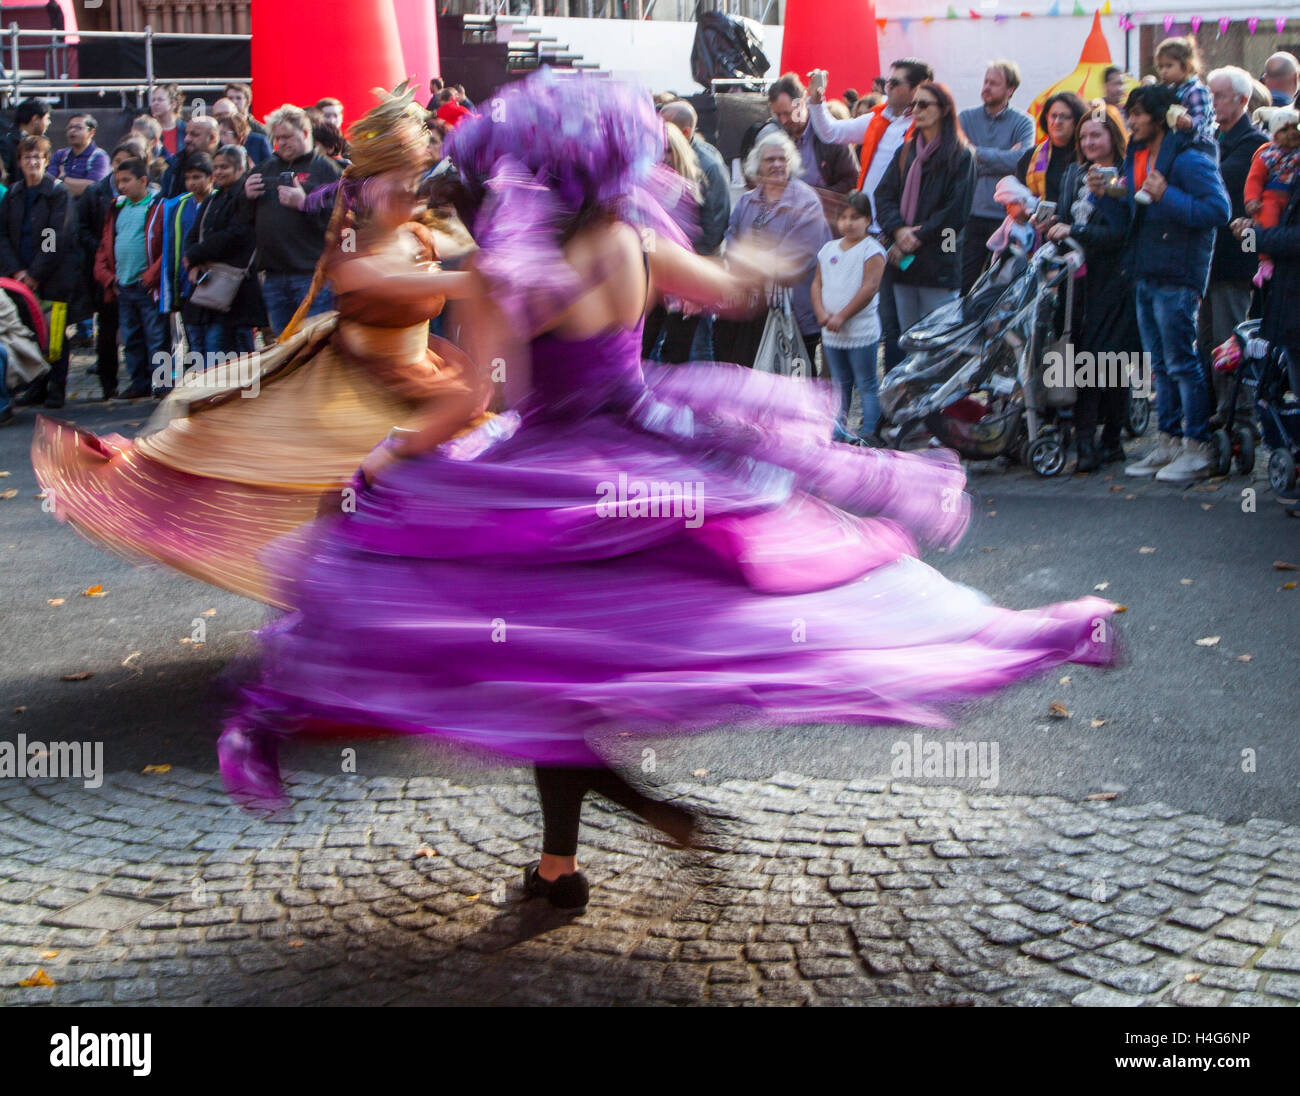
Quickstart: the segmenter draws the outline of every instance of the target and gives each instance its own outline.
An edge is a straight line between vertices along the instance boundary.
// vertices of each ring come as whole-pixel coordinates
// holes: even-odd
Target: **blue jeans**
[[[187,322],[185,328],[190,351],[204,355],[206,364],[207,355],[252,352],[254,348],[253,328],[248,326],[236,326],[225,319],[205,323]]]
[[[881,414],[878,393],[877,361],[878,343],[846,348],[828,346],[823,339],[822,350],[832,381],[840,389],[841,403],[837,419],[837,427],[847,433],[847,420],[851,405],[855,383],[861,398],[862,412],[861,436],[865,436],[875,431]]]
[[[307,294],[312,278],[311,274],[294,274],[268,272],[263,275],[262,293],[271,328],[277,336],[286,326]],[[307,315],[316,315],[334,308],[333,293],[326,287],[322,287]]]
[[[0,414],[8,409],[11,404],[7,384],[7,370],[9,357],[7,349],[0,344]]]
[[[1163,433],[1196,441],[1209,440],[1208,399],[1204,374],[1196,343],[1200,295],[1188,287],[1155,283],[1145,279],[1136,281],[1137,318],[1144,352],[1149,353],[1155,387],[1158,428]]]
[[[153,391],[153,371],[161,364],[170,373],[172,365],[164,319],[152,294],[141,282],[118,286],[119,327],[124,343],[124,360],[131,388],[137,391]],[[159,353],[167,356],[166,362],[154,360]]]

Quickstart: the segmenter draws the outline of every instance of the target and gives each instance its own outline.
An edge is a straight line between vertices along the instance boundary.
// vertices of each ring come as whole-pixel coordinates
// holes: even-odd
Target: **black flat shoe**
[[[524,891],[530,897],[545,897],[553,907],[561,909],[580,909],[588,906],[589,894],[589,885],[586,876],[581,871],[560,876],[552,882],[542,878],[539,873],[540,862],[536,862],[524,868]]]
[[[2,411],[0,411],[0,426],[8,425],[13,421],[15,416],[12,408],[6,408]]]
[[[1119,443],[1112,447],[1101,447],[1098,451],[1097,456],[1100,464],[1104,465],[1114,463],[1123,463],[1127,458],[1124,449]]]

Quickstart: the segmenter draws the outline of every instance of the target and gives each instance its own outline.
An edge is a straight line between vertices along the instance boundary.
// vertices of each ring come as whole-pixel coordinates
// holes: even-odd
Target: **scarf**
[[[1035,148],[1026,172],[1025,184],[1031,192],[1040,199],[1044,199],[1046,195],[1046,172],[1050,164],[1052,145],[1049,137]]]
[[[919,196],[924,166],[941,145],[942,133],[937,135],[927,144],[919,134],[914,139],[916,152],[912,163],[906,174],[900,205],[900,213],[905,225],[915,224],[919,202]]]
[[[881,103],[870,109],[871,119],[861,145],[860,159],[861,165],[857,186],[859,190],[864,189],[868,171],[884,134],[895,119],[887,118],[884,113],[887,104]],[[905,134],[905,140],[911,139],[914,133],[915,123],[911,122]]]
[[[1269,172],[1269,185],[1286,189],[1292,188],[1297,178],[1297,169],[1300,165],[1300,149],[1287,151],[1272,143],[1261,147],[1258,155]]]

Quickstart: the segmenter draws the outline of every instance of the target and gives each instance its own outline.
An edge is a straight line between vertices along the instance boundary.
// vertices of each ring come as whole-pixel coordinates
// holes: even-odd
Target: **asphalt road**
[[[1186,491],[1108,474],[1043,481],[1019,469],[980,466],[970,476],[979,516],[957,550],[930,560],[953,579],[977,587],[1005,606],[1028,607],[1090,594],[1098,587],[1128,609],[1117,618],[1126,652],[1124,664],[1107,672],[1075,666],[961,707],[948,730],[925,729],[925,738],[998,742],[1001,791],[1074,797],[1113,791],[1121,803],[1161,802],[1228,822],[1257,817],[1300,822],[1300,588],[1283,588],[1300,574],[1274,569],[1275,560],[1300,565],[1300,525],[1271,501],[1265,481],[1233,479]],[[221,705],[218,677],[232,658],[255,650],[250,633],[268,618],[263,607],[155,566],[133,564],[98,551],[41,510],[28,454],[33,416],[25,411],[0,437],[0,491],[17,490],[0,508],[0,736],[34,739],[103,739],[110,773],[164,763],[211,770]],[[815,726],[767,734],[722,734],[657,742],[656,782],[761,779],[781,770],[841,779],[890,775],[891,747],[915,729]],[[502,778],[465,769],[464,761],[426,743],[386,739],[359,743],[357,767],[367,774],[429,774],[467,780]],[[76,402],[60,414],[93,429],[131,434],[153,406]],[[339,744],[298,746],[285,756],[285,767],[337,772]],[[206,644],[186,643],[196,617],[207,621]],[[1247,485],[1258,493],[1253,513],[1242,504]],[[1068,719],[1048,716],[1052,702],[1066,706]],[[95,676],[67,683],[60,676],[85,671]],[[81,591],[99,584],[106,596],[86,598]],[[626,752],[631,744],[617,739],[609,748]]]

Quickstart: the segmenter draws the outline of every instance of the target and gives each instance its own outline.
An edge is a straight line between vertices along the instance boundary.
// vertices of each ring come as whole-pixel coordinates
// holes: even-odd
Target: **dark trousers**
[[[690,360],[690,352],[702,314],[686,316],[679,312],[672,312],[659,305],[647,315],[643,331],[642,357],[672,364],[679,364]],[[662,333],[663,342],[656,357],[654,353]]]
[[[980,275],[988,265],[991,254],[987,246],[988,238],[1002,225],[1004,218],[972,217],[968,220],[964,235],[962,263],[962,296],[968,293]]]
[[[644,795],[611,769],[605,766],[579,767],[536,766],[534,772],[543,814],[544,830],[542,851],[549,855],[567,857],[576,855],[582,802],[588,791],[594,791],[656,825],[670,815],[682,816],[686,812]]]
[[[901,331],[893,290],[895,268],[887,262],[876,298],[879,303],[879,312],[882,328],[882,338],[884,346],[884,367],[886,374],[903,361],[906,355],[899,346]]]
[[[102,303],[97,314],[96,350],[97,360],[96,371],[106,392],[111,393],[116,389],[119,368],[118,353],[119,311],[116,299]]]
[[[1077,435],[1080,439],[1095,440],[1095,431],[1099,421],[1102,427],[1101,445],[1107,449],[1117,447],[1121,441],[1121,430],[1127,414],[1129,395],[1128,389],[1123,386],[1110,387],[1088,386],[1078,389],[1074,413]]]
[[[767,312],[747,320],[727,320],[720,318],[715,322],[714,335],[715,358],[719,361],[733,362],[752,369],[760,345],[767,320]],[[821,335],[820,330],[810,333],[801,333],[809,359],[805,372],[805,376],[819,376],[815,362],[817,348],[820,344]]]

